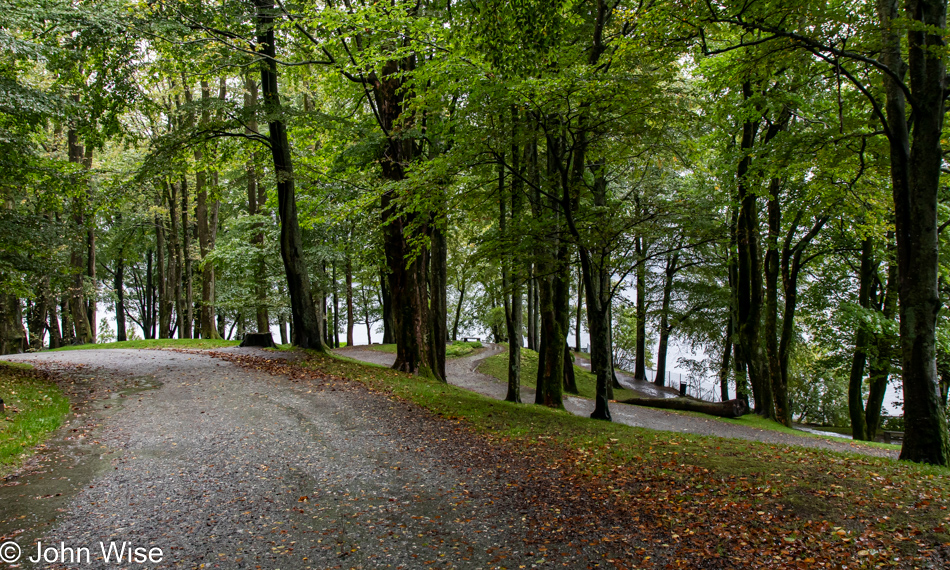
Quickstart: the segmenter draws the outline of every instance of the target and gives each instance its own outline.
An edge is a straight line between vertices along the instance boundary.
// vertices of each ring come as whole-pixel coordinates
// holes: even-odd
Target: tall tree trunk
[[[638,260],[636,271],[636,326],[635,349],[635,361],[634,380],[647,381],[646,374],[646,283],[646,250],[644,237],[638,235],[634,237],[635,252]],[[653,381],[659,385],[663,385],[664,379],[655,373]],[[594,342],[592,337],[592,347]]]
[[[441,214],[433,221],[431,233],[431,252],[429,276],[429,310],[432,347],[431,353],[433,361],[432,365],[440,378],[446,379],[445,361],[446,343],[448,337],[447,324],[447,242],[445,233],[446,229],[447,219],[445,215]],[[439,192],[444,195],[444,189],[439,188]]]
[[[63,341],[59,323],[59,318],[57,312],[57,306],[55,298],[50,294],[49,300],[47,304],[48,308],[48,329],[50,334],[49,343],[49,348],[52,349],[63,346]]]
[[[120,342],[127,340],[126,319],[125,294],[124,281],[124,260],[121,248],[117,254],[116,265],[113,284],[116,294],[116,322],[117,328],[116,335],[116,340]]]
[[[72,242],[70,257],[70,263],[72,274],[72,282],[69,294],[69,309],[75,329],[75,339],[80,345],[94,342],[89,321],[88,308],[85,298],[84,289],[84,276],[88,271],[88,260],[84,254],[84,246],[88,246],[88,240],[79,239]],[[76,231],[88,236],[88,230],[85,217],[85,199],[86,193],[84,189],[78,193],[77,197],[73,201],[73,212],[72,216]],[[82,167],[84,158],[83,147],[79,143],[78,134],[74,129],[68,129],[67,134],[67,150],[69,162]],[[75,182],[78,186],[85,183],[79,176]]]
[[[168,205],[169,203],[170,232],[168,236],[169,256],[168,260],[169,268],[167,275],[169,279],[168,291],[171,293],[175,312],[175,328],[181,337],[183,311],[182,284],[182,255],[179,238],[180,230],[179,226],[178,199],[179,183],[171,183],[169,187]],[[188,184],[183,177],[182,184]],[[174,336],[170,331],[169,336]]]
[[[659,338],[657,353],[656,377],[653,381],[659,385],[663,385],[663,379],[666,373],[667,358],[669,337],[672,328],[669,323],[669,313],[670,309],[673,285],[679,257],[679,252],[677,251],[667,258],[660,315]]]
[[[390,292],[388,273],[384,270],[380,270],[380,297],[382,308],[383,332],[382,344],[394,344],[392,305],[392,300]]]
[[[199,250],[201,258],[201,301],[199,307],[199,331],[201,338],[210,339],[220,338],[215,321],[215,285],[216,277],[214,265],[206,260],[214,246],[214,233],[216,224],[212,220],[213,215],[209,212],[207,184],[207,172],[202,168],[196,174],[196,210],[195,214],[197,227]],[[210,99],[210,87],[206,81],[201,81],[202,100]],[[195,160],[199,165],[202,158],[202,151],[195,149]],[[202,123],[210,120],[209,112],[202,112]],[[255,89],[257,83],[253,81]],[[254,120],[250,118],[249,123]]]
[[[340,329],[339,324],[339,313],[338,290],[337,267],[335,259],[332,263],[332,275],[331,279],[332,293],[333,317],[333,328],[331,336],[332,344],[333,348],[340,348],[339,333]]]
[[[158,338],[163,339],[169,338],[173,303],[170,294],[168,272],[170,264],[166,259],[168,253],[165,235],[164,221],[160,215],[155,220],[157,263],[158,301],[159,310],[158,327]]]
[[[189,339],[193,337],[194,307],[194,301],[192,275],[192,262],[190,254],[192,229],[189,222],[188,210],[190,206],[187,180],[183,178],[181,192],[182,255],[183,287],[183,297],[182,314],[179,338],[185,338]]]
[[[508,339],[508,381],[505,401],[521,403],[520,387],[521,381],[521,351],[522,345],[521,324],[521,294],[520,285],[521,277],[516,269],[521,265],[511,257],[510,252],[518,250],[516,245],[520,240],[520,234],[514,227],[509,231],[506,209],[506,203],[509,193],[511,197],[512,225],[520,210],[521,189],[518,176],[513,177],[510,193],[506,189],[504,164],[499,163],[499,202],[500,208],[499,231],[503,252],[501,263],[506,328]],[[518,153],[516,147],[513,156],[514,168],[518,169],[517,160]]]
[[[458,332],[460,319],[466,288],[466,281],[463,280],[459,292],[459,299],[456,308],[452,334],[452,340],[455,341],[458,339]]]
[[[577,295],[576,317],[575,322],[575,352],[582,352],[581,341],[581,332],[583,317],[583,304],[584,290],[582,269],[578,268]]]
[[[528,286],[527,295],[527,349],[537,351],[538,348],[535,341],[536,336],[535,329],[535,299],[536,283],[534,277],[534,263],[528,263],[528,277],[527,282]]]
[[[855,347],[850,370],[848,390],[848,405],[852,428],[852,435],[855,440],[867,440],[865,412],[863,397],[863,383],[870,338],[869,332],[863,321],[865,317],[863,314],[856,324]],[[871,281],[875,272],[873,257],[873,242],[871,237],[867,237],[863,240],[862,247],[859,283],[858,303],[861,308],[867,310],[870,306],[870,295]]]
[[[152,339],[156,338],[156,289],[154,284],[153,271],[153,251],[150,247],[147,252],[146,257],[146,302],[145,311],[146,317],[143,321],[143,337],[146,339]]]
[[[737,169],[737,182],[739,205],[737,228],[737,303],[739,346],[751,382],[755,403],[754,412],[770,419],[776,419],[772,392],[760,346],[760,325],[762,305],[762,279],[759,263],[757,196],[750,186],[751,153],[759,126],[757,122],[747,120],[743,124],[740,148],[744,151]],[[746,101],[753,96],[751,84],[747,82],[742,86]]]
[[[727,320],[726,330],[724,337],[724,344],[719,373],[720,397],[723,402],[730,401],[729,392],[728,381],[730,365],[730,358],[732,350],[733,320],[730,316]]]
[[[768,229],[767,249],[764,262],[766,302],[765,327],[766,353],[769,365],[768,370],[769,376],[767,380],[771,385],[776,419],[784,425],[791,427],[791,413],[788,397],[788,387],[783,373],[779,345],[778,316],[779,308],[778,304],[780,261],[778,241],[781,233],[782,214],[779,199],[781,180],[773,177],[770,181],[767,207]]]
[[[302,348],[325,349],[320,334],[319,326],[311,293],[311,284],[303,256],[303,247],[297,213],[291,151],[285,125],[279,117],[280,103],[278,90],[274,22],[274,0],[255,0],[257,24],[258,49],[264,59],[260,66],[264,110],[269,118],[269,140],[272,153],[278,196],[278,208],[280,223],[280,246],[290,297],[293,328],[293,344]]]
[[[349,251],[347,249],[345,263],[345,276],[346,298],[346,315],[347,319],[346,340],[347,346],[354,346],[354,316],[352,272],[352,262]]]
[[[913,101],[914,130],[911,137],[906,120],[904,92],[895,78],[883,74],[886,99],[887,134],[889,139],[900,286],[899,290],[900,334],[905,417],[905,434],[900,459],[942,465],[950,464],[950,442],[948,438],[947,423],[937,390],[937,376],[935,356],[936,318],[940,303],[937,288],[938,267],[937,204],[942,156],[940,137],[943,125],[946,86],[943,31],[946,26],[947,0],[912,0],[907,3],[905,14],[921,24],[907,32],[908,66],[901,60],[901,40],[896,31],[903,28],[891,23],[902,15],[897,0],[881,0],[878,4],[884,38],[882,57],[885,64],[901,78],[907,70]]]
[[[895,339],[886,331],[877,335],[874,341],[876,350],[870,366],[869,375],[869,382],[870,388],[866,404],[865,413],[868,440],[875,440],[880,426],[881,411],[889,377],[891,372],[891,362],[894,352]],[[897,310],[898,269],[896,263],[889,262],[887,272],[886,283],[882,292],[883,298],[880,305],[883,320],[888,323],[895,317]],[[892,234],[888,237],[893,238]]]

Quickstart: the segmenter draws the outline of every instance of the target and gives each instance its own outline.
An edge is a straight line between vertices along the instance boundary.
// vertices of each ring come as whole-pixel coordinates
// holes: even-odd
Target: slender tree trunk
[[[389,284],[388,273],[382,269],[380,272],[380,284],[383,326],[383,335],[382,344],[394,344],[392,305]]]
[[[179,338],[185,338],[189,339],[193,337],[192,329],[194,321],[194,300],[192,274],[192,262],[190,254],[192,229],[189,222],[188,212],[190,205],[187,180],[183,179],[182,184],[181,205],[183,279],[184,297],[183,301],[182,314]]]
[[[865,413],[868,440],[875,440],[880,427],[881,411],[889,377],[891,372],[891,360],[894,354],[895,338],[886,332],[882,332],[874,339],[876,350],[870,366],[869,375],[870,388],[866,404]],[[893,321],[897,311],[897,306],[898,269],[896,263],[890,262],[888,268],[881,306],[882,319],[886,322]],[[889,238],[889,244],[893,236],[892,232]]]
[[[455,313],[452,336],[452,340],[455,341],[458,339],[458,332],[460,319],[466,288],[466,283],[463,279],[459,292],[459,297]]]
[[[152,339],[156,338],[156,293],[153,275],[153,251],[151,248],[147,251],[146,258],[146,306],[145,308],[146,318],[143,322],[143,337],[146,339]]]
[[[268,138],[272,152],[278,197],[278,210],[280,222],[280,248],[290,296],[293,328],[293,345],[325,351],[320,334],[319,325],[311,293],[311,285],[303,255],[303,248],[297,212],[290,146],[285,125],[279,117],[280,104],[277,77],[275,34],[273,27],[274,17],[274,0],[254,0],[257,11],[257,31],[258,49],[265,59],[260,65],[264,110],[270,118]]]
[[[340,348],[339,333],[340,329],[339,322],[338,282],[337,273],[337,264],[335,260],[332,263],[332,275],[331,279],[332,289],[333,319],[333,330],[331,335],[332,345],[335,348]]]
[[[730,316],[727,320],[723,351],[719,373],[720,397],[723,402],[730,401],[729,392],[728,381],[730,365],[730,358],[732,350],[733,320]]]
[[[528,278],[527,282],[528,286],[527,295],[527,349],[537,351],[538,348],[535,341],[536,336],[535,329],[535,303],[536,287],[535,280],[533,276],[534,270],[534,264],[528,263]]]
[[[171,323],[172,308],[173,304],[169,292],[169,284],[168,271],[171,265],[166,259],[168,253],[165,235],[164,221],[161,216],[156,216],[155,224],[157,259],[158,306],[158,338],[163,339],[169,338]]]
[[[448,337],[447,326],[447,242],[444,228],[448,220],[444,215],[440,215],[437,219],[433,220],[431,235],[431,253],[429,275],[429,308],[432,364],[439,378],[446,379],[445,365],[446,343]],[[444,196],[444,189],[439,188],[439,192]]]
[[[582,352],[581,341],[581,331],[583,319],[583,304],[584,290],[582,269],[578,268],[577,296],[575,336],[575,352]]]
[[[168,273],[169,279],[169,290],[172,294],[175,314],[175,327],[181,339],[183,311],[182,282],[182,272],[183,268],[181,248],[179,238],[180,233],[178,207],[178,199],[179,183],[173,183],[169,185],[170,193],[168,202],[169,206],[169,216],[171,225],[168,242],[169,246],[169,264],[171,268]],[[187,182],[183,177],[182,184],[186,186]]]
[[[59,319],[57,312],[57,305],[54,298],[51,296],[48,303],[48,327],[50,335],[49,344],[50,349],[58,348],[63,346],[62,334],[60,330]]]
[[[663,378],[666,373],[666,369],[669,337],[671,329],[669,322],[669,314],[671,302],[673,284],[679,257],[679,252],[674,252],[667,260],[665,271],[665,278],[664,282],[660,316],[659,337],[657,356],[656,376],[654,382],[659,385],[663,385]]]
[[[124,262],[122,249],[117,254],[116,264],[116,268],[114,276],[114,287],[116,294],[116,321],[117,327],[116,338],[118,342],[127,341],[124,277]]]
[[[634,380],[647,381],[646,374],[646,266],[646,253],[645,241],[642,236],[634,236],[635,250],[638,260],[638,265],[636,269],[636,327],[635,350],[635,361]],[[662,375],[654,374],[654,382],[659,385],[663,385],[664,381]],[[594,342],[592,337],[592,347]]]
[[[347,325],[346,334],[346,342],[347,346],[354,346],[354,307],[353,303],[352,262],[348,251],[347,250],[345,262],[346,308]]]
[[[215,285],[216,277],[214,265],[206,260],[213,249],[214,243],[214,228],[208,206],[207,178],[205,169],[200,169],[196,174],[196,210],[195,214],[197,227],[199,250],[201,258],[201,300],[199,308],[199,330],[201,338],[210,339],[220,338],[215,321]],[[210,88],[206,81],[201,81],[202,99],[210,99]],[[200,150],[195,150],[195,161],[199,163],[202,159],[202,154]],[[210,121],[210,115],[206,111],[202,115],[202,122]]]

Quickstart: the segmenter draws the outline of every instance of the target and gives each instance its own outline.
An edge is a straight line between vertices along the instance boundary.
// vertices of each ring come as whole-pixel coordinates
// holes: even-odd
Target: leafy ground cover
[[[52,350],[59,351],[93,349],[126,349],[149,348],[210,349],[238,346],[241,341],[214,339],[150,339],[148,340],[137,340],[85,345],[71,345],[58,348]]]
[[[950,560],[950,470],[821,450],[648,430],[591,420],[540,406],[500,402],[445,384],[347,360],[315,354],[299,365],[224,354],[225,358],[297,379],[318,378],[322,382],[358,381],[368,389],[413,402],[427,412],[464,427],[473,437],[503,448],[513,458],[530,458],[539,477],[557,473],[544,509],[532,522],[542,536],[536,548],[543,551],[545,544],[573,544],[579,535],[582,544],[611,543],[622,545],[624,556],[606,561],[616,568],[721,568],[944,568]],[[586,508],[579,511],[575,501],[583,494]]]
[[[477,368],[479,372],[496,378],[504,382],[508,381],[507,362],[507,351],[503,353],[489,357],[482,361]],[[532,389],[536,389],[536,381],[539,362],[538,352],[522,348],[522,386]],[[596,391],[596,376],[589,371],[574,364],[576,382],[580,397],[594,399]],[[614,388],[614,399],[624,399],[637,395],[630,390]]]
[[[60,426],[69,409],[69,400],[58,387],[42,374],[26,364],[0,362],[0,395],[4,402],[5,409],[0,415],[0,475],[4,475],[11,471],[33,452],[34,447],[46,440],[48,435]]]

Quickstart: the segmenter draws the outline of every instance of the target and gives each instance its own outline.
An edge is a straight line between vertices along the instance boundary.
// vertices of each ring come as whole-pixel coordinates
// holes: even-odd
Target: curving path
[[[805,435],[801,436],[769,430],[764,430],[703,417],[681,414],[663,410],[611,402],[610,409],[613,421],[636,427],[674,432],[734,438],[780,445],[794,445],[883,457],[898,458],[898,450],[882,449],[844,440],[834,441]],[[507,385],[497,379],[474,371],[480,361],[488,357],[502,352],[503,348],[490,343],[485,349],[469,356],[446,361],[447,382],[497,399],[504,399],[507,389]],[[391,366],[396,358],[394,354],[355,347],[340,349],[334,352],[362,361]],[[576,415],[589,416],[594,409],[593,400],[567,395],[564,400],[565,408]],[[526,402],[533,401],[535,390],[522,387],[522,399]],[[640,391],[639,382],[629,385],[633,381],[625,377],[618,379],[632,389]],[[658,390],[652,383],[645,383]],[[655,396],[647,391],[646,396]]]
[[[37,542],[91,550],[91,563],[82,567],[116,568],[100,559],[99,542],[126,541],[136,547],[162,549],[161,568],[519,568],[545,564],[585,569],[622,553],[617,545],[559,544],[544,529],[564,527],[566,523],[542,525],[532,521],[555,512],[544,493],[527,493],[532,474],[504,450],[411,405],[369,392],[360,384],[337,379],[292,380],[195,352],[114,349],[40,353],[2,357],[60,371],[59,382],[70,392],[74,407],[66,423],[26,467],[0,482],[0,542],[15,540],[27,555],[35,554]],[[569,496],[584,497],[585,489],[575,488]],[[45,569],[76,565],[38,564]],[[558,489],[548,482],[539,489]]]

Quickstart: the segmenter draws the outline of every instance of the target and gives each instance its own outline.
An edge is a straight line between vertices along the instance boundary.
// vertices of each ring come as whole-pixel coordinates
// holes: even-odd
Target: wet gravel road
[[[90,548],[92,568],[117,568],[101,560],[100,542],[161,549],[163,562],[146,566],[194,568],[514,568],[544,564],[544,557],[556,555],[556,545],[533,552],[524,540],[531,511],[523,490],[513,492],[521,476],[516,469],[493,464],[491,457],[478,464],[469,456],[479,444],[450,422],[424,416],[417,407],[363,391],[356,383],[296,381],[241,367],[203,354],[152,350],[83,350],[8,357],[52,368],[66,368],[78,380],[77,391],[92,390],[97,396],[78,410],[25,470],[4,480],[0,492],[0,534],[19,543],[25,557],[35,555],[37,539],[50,544]],[[582,568],[611,554],[601,547],[563,553],[556,564]],[[39,567],[76,567],[41,563]]]

